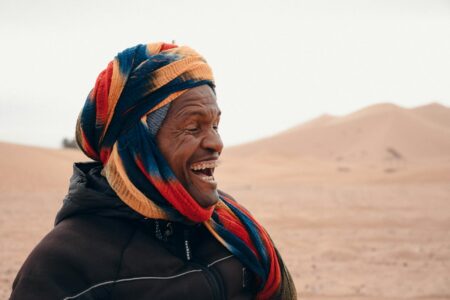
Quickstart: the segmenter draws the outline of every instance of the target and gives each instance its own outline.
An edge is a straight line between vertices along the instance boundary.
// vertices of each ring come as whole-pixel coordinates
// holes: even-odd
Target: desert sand
[[[381,299],[450,299],[450,108],[435,103],[410,110],[390,104],[374,105],[342,117],[325,115],[279,134],[262,140],[226,149],[222,156],[222,162],[215,174],[221,189],[231,194],[248,208],[270,232],[292,273],[301,299]],[[1,241],[0,264],[0,300],[8,297],[13,279],[28,253],[53,226],[54,217],[66,192],[73,162],[87,160],[81,152],[74,150],[54,150],[0,143],[0,227]]]

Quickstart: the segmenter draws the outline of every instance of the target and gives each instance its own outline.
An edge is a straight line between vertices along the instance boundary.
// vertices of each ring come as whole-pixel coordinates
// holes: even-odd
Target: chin
[[[217,191],[216,190],[213,194],[206,196],[207,195],[202,195],[194,198],[198,204],[204,208],[206,208],[216,205],[219,200],[219,196]]]

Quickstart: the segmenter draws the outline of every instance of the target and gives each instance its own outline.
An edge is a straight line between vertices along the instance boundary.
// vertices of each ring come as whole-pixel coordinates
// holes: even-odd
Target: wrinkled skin
[[[198,203],[203,207],[209,207],[217,203],[219,199],[217,188],[217,183],[209,177],[209,181],[203,179],[206,175],[192,170],[192,166],[199,165],[200,162],[208,162],[213,164],[219,157],[223,148],[223,144],[218,131],[218,126],[220,119],[220,110],[217,104],[216,97],[212,89],[207,84],[190,89],[172,102],[165,119],[156,137],[158,146],[178,180],[195,200]],[[212,175],[214,168],[210,168],[207,175]]]

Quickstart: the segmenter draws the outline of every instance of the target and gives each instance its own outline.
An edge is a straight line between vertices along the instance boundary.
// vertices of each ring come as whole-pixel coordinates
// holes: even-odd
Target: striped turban
[[[142,215],[149,218],[179,221],[202,222],[215,238],[255,273],[258,279],[258,299],[295,299],[295,289],[286,268],[266,231],[245,209],[232,198],[223,192],[219,192],[219,202],[213,207],[204,208],[197,203],[177,179],[158,148],[156,141],[156,133],[164,117],[171,102],[189,89],[205,84],[214,89],[214,82],[211,69],[203,58],[189,47],[160,43],[154,43],[146,45],[138,45],[120,52],[99,75],[95,85],[88,96],[78,119],[76,130],[76,136],[79,146],[87,156],[103,164],[103,172],[108,182],[123,202]]]

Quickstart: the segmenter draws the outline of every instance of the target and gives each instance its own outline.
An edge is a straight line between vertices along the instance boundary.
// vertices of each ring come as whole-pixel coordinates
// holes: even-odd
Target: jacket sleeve
[[[117,245],[112,245],[97,222],[95,225],[88,220],[79,219],[75,220],[70,219],[57,225],[34,249],[24,263],[13,282],[11,300],[44,299],[64,299],[75,295],[98,283],[114,278],[120,265],[120,253],[121,247]],[[101,287],[95,291],[99,298],[105,298],[109,292]]]
[[[73,250],[68,248],[65,239],[61,234],[58,229],[54,229],[37,245],[27,258],[16,277],[13,283],[11,298],[12,300],[19,299],[62,299],[67,296],[72,288],[82,278],[77,278],[76,274],[80,272],[77,266],[78,260]]]

